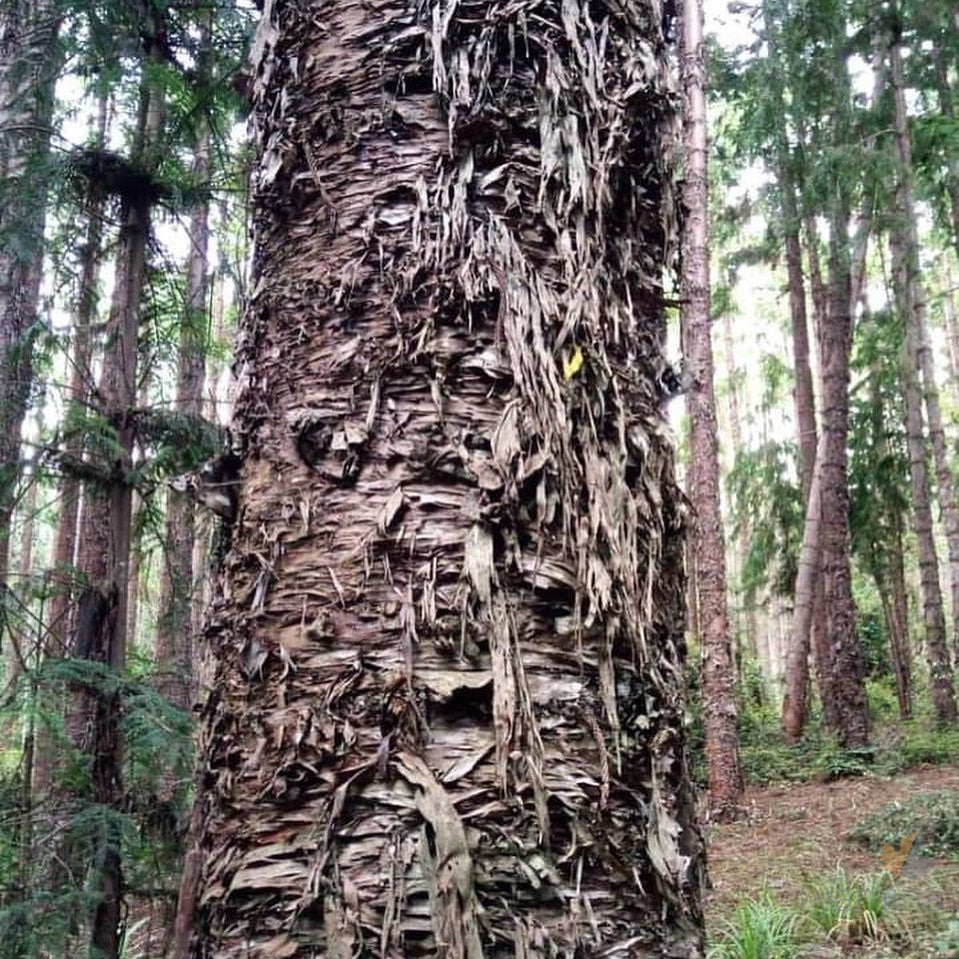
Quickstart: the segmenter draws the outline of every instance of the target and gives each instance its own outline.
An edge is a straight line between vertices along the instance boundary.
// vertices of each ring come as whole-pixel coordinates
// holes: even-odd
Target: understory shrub
[[[903,802],[890,802],[877,812],[861,820],[851,832],[851,838],[865,847],[878,853],[886,843],[898,850],[903,837],[916,833],[915,846],[924,856],[959,859],[959,795],[950,790],[941,790],[917,796]]]

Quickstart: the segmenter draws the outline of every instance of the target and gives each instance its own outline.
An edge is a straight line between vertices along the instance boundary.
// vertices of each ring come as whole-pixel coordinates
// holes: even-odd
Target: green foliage
[[[780,595],[789,595],[794,585],[804,518],[802,493],[795,480],[795,444],[768,442],[758,449],[740,452],[727,481],[737,533],[744,527],[750,532],[750,549],[742,574],[742,586],[748,602],[753,602],[757,593],[767,586]]]
[[[945,927],[939,934],[936,941],[937,955],[943,959],[952,959],[959,954],[959,914],[950,919]]]
[[[834,871],[816,879],[808,887],[808,905],[803,912],[810,922],[829,937],[842,942],[860,942],[866,939],[886,938],[895,920],[895,914],[890,894],[894,879],[889,872],[852,876],[838,866]]]
[[[885,724],[895,722],[899,715],[899,704],[896,695],[893,681],[887,675],[880,678],[871,677],[866,679],[866,692],[872,724]]]
[[[708,956],[712,959],[790,959],[797,955],[798,945],[796,936],[797,916],[768,895],[758,900],[748,900],[739,905],[728,920],[722,925],[719,938],[709,949]]]
[[[897,850],[903,837],[917,833],[916,846],[926,856],[959,858],[959,795],[950,790],[942,790],[914,797],[904,802],[893,802],[859,822],[851,833],[851,838],[877,854],[885,842]]]

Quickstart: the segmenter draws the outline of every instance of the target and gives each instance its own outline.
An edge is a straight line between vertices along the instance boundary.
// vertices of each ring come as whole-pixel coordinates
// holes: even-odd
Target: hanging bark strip
[[[674,145],[668,57],[658,5],[650,2],[354,0],[267,3],[255,48],[256,276],[239,343],[235,432],[242,456],[240,507],[205,635],[218,660],[204,710],[195,958],[426,957],[509,959],[701,955],[700,852],[683,742],[683,599],[681,506],[664,412],[662,269],[673,238],[669,158]]]
[[[684,374],[690,384],[686,397],[691,432],[690,497],[695,512],[692,539],[694,545],[701,626],[703,710],[710,801],[715,811],[734,812],[744,789],[739,761],[735,677],[728,617],[725,548],[720,499],[718,433],[715,404],[714,365],[711,332],[708,236],[708,155],[703,27],[703,13],[700,0],[685,0],[683,7],[682,79],[684,99],[684,159],[683,202],[685,208],[682,261]]]

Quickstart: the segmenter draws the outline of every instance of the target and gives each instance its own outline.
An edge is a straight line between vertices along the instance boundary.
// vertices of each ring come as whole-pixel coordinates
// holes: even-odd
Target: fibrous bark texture
[[[694,513],[692,541],[694,545],[701,630],[703,714],[710,800],[714,810],[734,809],[742,796],[743,782],[739,761],[734,667],[728,618],[725,546],[720,499],[718,433],[715,402],[713,349],[711,335],[708,234],[708,151],[702,11],[700,0],[685,0],[683,7],[682,80],[684,99],[683,255],[682,260],[684,373],[690,385],[685,403],[690,420],[691,444],[689,467],[689,491]]]
[[[241,455],[239,510],[205,635],[218,661],[204,710],[196,929],[191,955],[202,957],[617,957],[701,955],[700,860],[682,733],[683,584],[681,510],[663,412],[661,273],[671,232],[668,156],[674,143],[666,47],[657,3],[530,0],[436,3],[425,0],[267,2],[255,47],[257,273],[239,344],[235,432]]]

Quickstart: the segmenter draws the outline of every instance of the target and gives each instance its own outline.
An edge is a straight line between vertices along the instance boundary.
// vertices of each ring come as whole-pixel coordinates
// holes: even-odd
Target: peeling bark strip
[[[662,269],[672,242],[669,156],[675,143],[671,92],[659,5],[648,0],[517,0],[431,3],[427,0],[281,0],[267,7],[255,47],[257,277],[239,344],[236,431],[243,455],[239,511],[205,634],[218,662],[204,710],[201,851],[193,957],[567,957],[701,956],[701,861],[684,749],[682,515],[662,405]]]

